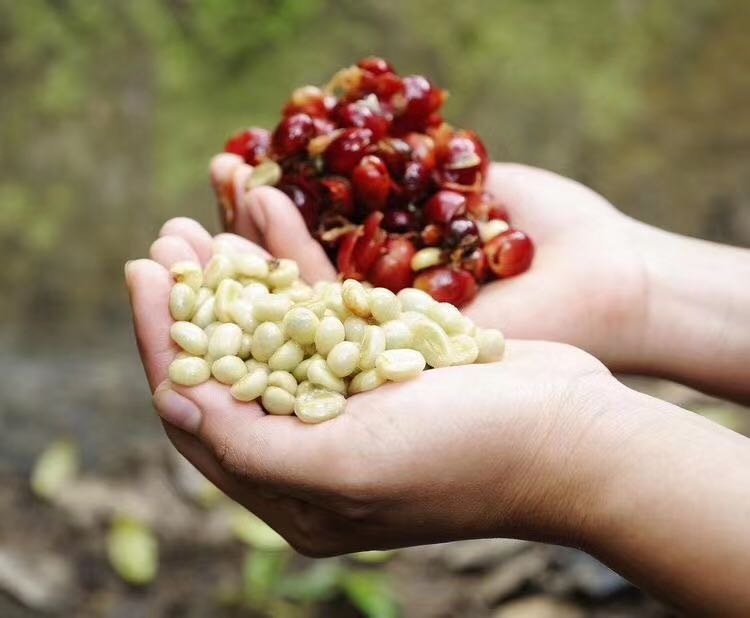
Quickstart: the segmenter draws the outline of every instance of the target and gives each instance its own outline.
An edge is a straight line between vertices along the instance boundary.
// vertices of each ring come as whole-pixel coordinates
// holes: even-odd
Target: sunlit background
[[[0,0],[0,471],[0,615],[153,616],[423,616],[663,616],[663,610],[592,560],[569,550],[509,542],[479,542],[314,563],[294,556],[256,522],[236,513],[171,454],[154,415],[132,340],[121,267],[126,259],[145,255],[162,221],[177,214],[191,216],[218,232],[218,219],[207,179],[207,162],[233,130],[251,123],[272,127],[289,92],[298,85],[324,82],[335,70],[373,52],[388,58],[401,73],[424,73],[451,92],[445,115],[453,124],[477,129],[494,157],[546,167],[589,184],[630,215],[674,231],[741,245],[750,245],[750,6],[745,0],[466,0],[461,2],[373,0],[133,0]],[[749,427],[740,410],[667,383],[645,381],[636,384],[743,431]],[[37,463],[34,490],[28,479]]]

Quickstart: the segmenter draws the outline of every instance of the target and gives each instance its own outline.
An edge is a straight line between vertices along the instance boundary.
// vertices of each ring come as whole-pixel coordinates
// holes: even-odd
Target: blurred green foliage
[[[456,124],[477,128],[496,158],[518,160],[551,168],[591,184],[627,212],[675,230],[738,242],[750,241],[746,204],[750,190],[747,167],[750,157],[749,3],[744,0],[478,0],[467,2],[371,0],[135,0],[128,2],[76,0],[0,0],[0,246],[6,265],[2,283],[14,292],[0,297],[0,313],[27,326],[46,319],[45,336],[96,338],[102,325],[125,319],[120,267],[126,258],[144,255],[162,220],[180,214],[197,217],[215,231],[216,219],[206,175],[207,161],[231,131],[245,124],[273,125],[286,96],[297,84],[322,82],[336,69],[372,52],[389,57],[402,72],[423,72],[451,91],[446,116]]]

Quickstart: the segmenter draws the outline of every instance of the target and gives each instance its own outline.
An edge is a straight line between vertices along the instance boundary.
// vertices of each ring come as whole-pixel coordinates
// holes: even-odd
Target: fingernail
[[[131,269],[131,267],[133,260],[127,260],[124,266],[124,273],[127,286],[128,285],[130,285]]]
[[[201,411],[193,402],[172,390],[168,388],[164,389],[157,389],[153,396],[153,404],[162,419],[174,426],[193,434],[197,433],[201,423],[202,417]]]

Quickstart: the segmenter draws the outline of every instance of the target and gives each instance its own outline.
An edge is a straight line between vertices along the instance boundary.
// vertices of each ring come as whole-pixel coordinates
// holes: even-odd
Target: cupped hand
[[[622,214],[603,198],[581,184],[550,172],[522,165],[494,163],[486,186],[507,209],[513,226],[528,233],[534,241],[536,252],[531,268],[521,275],[483,285],[476,299],[462,309],[481,326],[500,328],[508,337],[566,342],[582,348],[595,355],[613,369],[626,370],[638,364],[645,329],[647,285],[640,253],[640,224]],[[301,217],[289,199],[276,189],[265,187],[246,192],[244,188],[252,168],[234,155],[222,154],[214,157],[211,167],[212,181],[216,187],[228,187],[236,205],[232,231],[264,246],[275,255],[296,259],[313,279],[331,279],[336,272],[322,249],[310,236]]]
[[[170,339],[169,291],[172,284],[168,269],[174,261],[189,259],[205,263],[212,253],[212,237],[194,221],[177,218],[167,223],[151,249],[151,260],[136,260],[125,266],[137,339],[156,407],[172,442],[195,466],[228,495],[265,520],[301,552],[316,556],[453,539],[502,535],[573,542],[595,488],[602,485],[606,470],[599,460],[591,428],[602,422],[597,399],[616,384],[602,364],[582,351],[562,344],[509,341],[505,359],[499,363],[432,370],[409,382],[384,386],[350,398],[344,415],[319,425],[306,425],[294,417],[266,415],[257,404],[239,403],[230,396],[229,389],[213,380],[190,388],[169,384],[166,369],[178,350]],[[242,251],[264,251],[239,236],[225,233],[218,238]],[[271,189],[258,192],[259,199],[276,198]],[[315,263],[311,259],[300,265],[314,275]]]

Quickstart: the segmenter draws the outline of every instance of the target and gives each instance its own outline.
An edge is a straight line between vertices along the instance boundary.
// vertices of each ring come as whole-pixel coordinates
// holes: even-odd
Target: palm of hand
[[[529,234],[536,245],[536,254],[530,269],[518,276],[481,286],[478,297],[463,310],[480,325],[499,328],[509,337],[561,341],[581,347],[615,368],[623,370],[636,355],[643,335],[639,326],[644,324],[645,277],[635,238],[636,223],[620,213],[602,197],[580,184],[547,171],[516,164],[492,164],[487,188],[507,207],[513,225]],[[336,273],[324,251],[310,235],[299,213],[286,196],[274,189],[265,187],[245,193],[244,185],[252,170],[248,165],[239,163],[234,155],[222,154],[214,158],[211,169],[214,186],[233,184],[238,211],[233,227],[237,233],[264,246],[276,256],[296,259],[308,280],[333,279]]]
[[[499,364],[432,370],[413,382],[388,386],[350,398],[346,415],[320,426],[306,426],[293,418],[266,416],[257,405],[236,403],[225,387],[212,381],[190,389],[163,383],[176,350],[169,336],[168,294],[171,282],[167,268],[177,260],[207,260],[211,253],[211,237],[195,222],[175,219],[167,224],[151,250],[154,261],[142,260],[129,265],[128,278],[140,351],[157,404],[166,397],[177,398],[186,411],[184,422],[165,426],[173,444],[217,486],[267,521],[304,553],[320,555],[361,549],[493,534],[498,521],[513,525],[511,513],[498,513],[498,506],[516,502],[523,483],[508,472],[533,468],[529,455],[540,452],[532,437],[549,435],[551,427],[560,421],[561,404],[581,377],[607,372],[594,360],[577,350],[553,344],[512,342],[507,359]],[[221,239],[249,251],[262,251],[239,237],[224,234]],[[484,388],[467,391],[467,384],[482,384]],[[502,497],[486,488],[503,487]],[[186,410],[200,410],[198,420]]]
[[[518,165],[494,164],[489,181],[489,190],[507,206],[513,225],[527,232],[535,242],[536,252],[531,268],[519,276],[482,286],[479,296],[464,310],[478,323],[499,328],[512,337],[562,341],[583,348],[612,366],[627,364],[627,349],[634,344],[635,325],[643,322],[636,299],[643,297],[643,271],[631,233],[633,223],[599,195],[580,184],[545,171]]]

